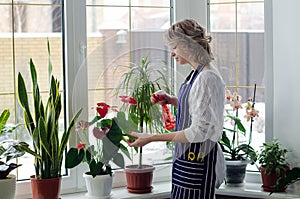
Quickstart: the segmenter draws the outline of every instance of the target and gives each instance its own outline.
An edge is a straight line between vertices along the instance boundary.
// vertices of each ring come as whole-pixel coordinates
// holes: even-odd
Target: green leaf
[[[50,80],[50,76],[52,75],[52,68],[53,68],[50,57],[51,56],[50,47],[50,43],[48,37],[47,39],[47,43],[48,57],[48,73],[49,77],[48,75],[48,80]]]
[[[19,143],[17,144],[19,145],[14,146],[15,150],[16,148],[17,150],[22,152],[23,151],[28,153],[36,157],[37,158],[41,159],[41,157],[39,156],[40,155],[30,149],[28,144],[25,142],[21,142]]]
[[[82,107],[75,115],[71,120],[67,129],[68,130],[65,130],[62,136],[58,151],[58,154],[59,160],[62,160],[63,155],[65,148],[66,150],[67,145],[70,135],[71,131],[75,124],[75,120],[77,120],[77,119],[81,113],[82,111]]]
[[[125,167],[125,163],[124,158],[120,153],[117,153],[113,158],[112,160],[115,164],[121,168],[124,168]]]
[[[227,136],[225,131],[223,131],[222,137],[221,141],[223,145],[224,144],[227,148],[231,149],[232,148],[231,145],[229,138]]]
[[[120,144],[120,148],[123,153],[131,160],[131,157],[129,152],[127,148],[121,143]]]
[[[66,157],[65,166],[67,168],[73,168],[81,163],[83,159],[85,154],[84,149],[70,148],[68,152],[67,153]]]
[[[39,120],[38,127],[38,131],[40,140],[37,142],[40,142],[44,149],[46,153],[50,156],[51,156],[51,152],[50,143],[48,143],[52,140],[50,139],[48,139],[47,133],[46,126],[44,118],[41,117]]]
[[[89,165],[90,171],[90,173],[94,178],[96,175],[100,175],[103,171],[103,166],[105,165],[101,162],[99,162],[95,163],[97,162],[93,159],[90,163]]]
[[[28,109],[29,109],[27,93],[27,90],[25,85],[24,80],[20,72],[18,75],[18,97],[20,104],[25,110]]]
[[[94,150],[92,148],[88,148],[86,151],[85,155],[85,159],[88,163],[89,164],[92,160],[92,156],[90,150]]]
[[[0,120],[0,131],[1,129],[0,133],[2,133],[2,129],[5,124],[6,124],[8,120],[10,115],[10,111],[7,109],[6,109],[1,113]]]
[[[135,123],[134,122],[131,118],[127,119],[126,118],[125,113],[123,112],[118,112],[117,114],[117,118],[115,118],[115,121],[120,128],[126,133],[133,131],[131,132],[137,132],[138,130],[138,125]]]
[[[37,85],[37,75],[35,66],[33,62],[32,58],[30,58],[30,69],[32,81],[33,86],[36,87]]]
[[[99,119],[101,120],[97,123],[97,127],[104,128],[110,128],[112,125],[112,120],[110,119]]]
[[[115,146],[119,146],[120,143],[122,139],[122,131],[119,127],[116,122],[116,120],[117,119],[113,118],[111,127],[107,135],[107,137]]]

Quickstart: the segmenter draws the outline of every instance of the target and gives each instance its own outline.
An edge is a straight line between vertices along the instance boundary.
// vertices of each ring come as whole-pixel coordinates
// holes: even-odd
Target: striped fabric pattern
[[[172,177],[172,184],[171,199],[214,199],[215,191],[215,184],[216,174],[215,169],[217,157],[217,147],[216,143],[209,140],[204,141],[206,142],[190,143],[175,143],[175,154],[173,162]],[[188,77],[185,83],[181,85],[178,96],[178,109],[176,121],[176,130],[181,130],[190,126],[191,122],[191,118],[189,112],[189,106],[188,99],[191,87],[195,79],[202,69],[199,65],[198,69],[191,73]]]

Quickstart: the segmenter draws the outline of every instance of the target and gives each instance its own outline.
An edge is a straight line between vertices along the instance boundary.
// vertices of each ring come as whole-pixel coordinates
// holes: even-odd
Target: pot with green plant
[[[278,190],[284,189],[286,187],[291,184],[293,184],[299,181],[300,181],[300,167],[294,167],[291,169],[287,170],[284,176],[280,177],[279,178],[276,182],[276,185],[273,187],[275,191]]]
[[[24,123],[27,130],[32,139],[32,151],[27,144],[27,146],[21,145],[18,149],[22,151],[28,152],[34,156],[35,175],[30,176],[33,199],[59,199],[61,180],[61,167],[63,159],[68,142],[70,134],[77,118],[79,117],[81,110],[78,111],[71,120],[67,128],[62,133],[60,130],[59,121],[62,108],[62,103],[61,94],[59,90],[60,82],[52,75],[52,65],[50,59],[50,46],[48,40],[48,54],[49,90],[48,97],[45,102],[43,102],[38,81],[37,73],[35,65],[31,58],[29,63],[32,83],[32,99],[33,105],[30,106],[28,97],[29,93],[27,90],[24,79],[21,73],[18,74],[18,87],[17,92],[19,103],[24,112]]]
[[[251,145],[252,137],[252,127],[255,117],[258,117],[258,111],[254,109],[255,101],[256,86],[254,86],[254,92],[253,99],[248,101],[246,107],[245,106],[246,112],[245,119],[250,122],[250,128],[248,138],[248,140],[246,136],[246,130],[239,116],[239,111],[242,107],[241,98],[236,91],[232,95],[228,89],[226,91],[226,101],[230,102],[230,106],[232,107],[232,110],[226,110],[227,114],[225,115],[224,122],[223,133],[220,142],[225,158],[226,170],[226,174],[225,178],[227,183],[236,185],[243,183],[245,176],[246,168],[249,163],[253,164],[257,161],[257,156],[255,151]]]
[[[18,142],[20,141],[9,139],[7,135],[8,134],[12,133],[19,125],[7,124],[7,122],[10,116],[10,112],[8,109],[4,109],[6,110],[3,110],[0,116],[0,189],[1,197],[5,198],[6,199],[14,199],[15,195],[16,185],[16,176],[13,174],[11,174],[12,171],[22,165],[11,162],[10,164],[10,161],[14,159],[22,156],[26,152],[23,152],[19,151],[15,148],[22,143]],[[25,144],[27,143],[23,143],[21,144]]]
[[[289,166],[287,162],[286,154],[289,153],[287,149],[282,147],[282,146],[277,139],[276,139],[269,143],[265,142],[262,146],[260,151],[258,155],[258,161],[261,166],[260,165],[260,170],[262,178],[262,183],[263,183],[262,187],[264,191],[274,192],[278,192],[285,191],[286,187],[287,186],[283,186],[276,188],[275,187],[276,183],[278,179],[285,176],[287,171],[289,170]]]
[[[123,101],[127,101],[131,98],[137,101],[135,107],[125,103],[121,110],[123,109],[128,115],[128,119],[132,120],[137,125],[137,132],[142,133],[146,132],[149,133],[164,133],[165,129],[162,120],[162,115],[161,108],[157,105],[155,105],[150,101],[151,95],[157,91],[162,89],[169,92],[169,89],[165,73],[162,69],[153,69],[151,66],[147,56],[142,58],[142,59],[140,64],[131,66],[123,66],[126,68],[126,72],[122,74],[121,82],[116,90],[116,95],[124,94]],[[151,192],[152,188],[152,182],[154,167],[151,165],[146,165],[142,163],[142,146],[139,149],[139,162],[140,163],[126,166],[125,170],[127,183],[127,188],[129,192],[138,193],[144,193]]]
[[[130,155],[125,145],[126,143],[126,133],[123,133],[124,126],[128,128],[131,126],[129,121],[125,118],[125,113],[117,111],[117,109],[113,108],[109,105],[103,102],[97,103],[97,115],[89,122],[85,121],[81,121],[76,129],[80,139],[80,143],[78,143],[76,148],[74,147],[70,148],[66,156],[66,160],[65,164],[66,168],[73,168],[83,162],[88,163],[89,170],[83,174],[86,183],[87,191],[87,196],[90,198],[100,198],[109,197],[111,193],[113,177],[112,168],[110,164],[112,162],[122,169],[125,165],[124,157],[119,151],[123,152],[130,159]],[[125,131],[135,130],[131,128]]]

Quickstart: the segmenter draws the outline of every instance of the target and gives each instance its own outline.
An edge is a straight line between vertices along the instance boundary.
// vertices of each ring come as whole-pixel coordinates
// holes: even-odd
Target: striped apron
[[[209,140],[199,143],[175,143],[174,158],[172,172],[172,184],[171,199],[214,199],[216,174],[215,169],[217,157],[217,147],[216,143]],[[189,127],[191,124],[191,118],[189,112],[189,108],[188,97],[193,83],[203,68],[199,66],[194,72],[192,71],[180,88],[178,96],[178,107],[176,121],[176,131],[182,130]]]

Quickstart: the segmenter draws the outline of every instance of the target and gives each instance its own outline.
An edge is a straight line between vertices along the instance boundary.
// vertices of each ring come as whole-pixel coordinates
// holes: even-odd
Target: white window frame
[[[65,37],[66,67],[67,113],[68,116],[72,115],[79,108],[83,108],[83,112],[80,119],[87,118],[88,114],[86,110],[88,110],[87,78],[86,49],[87,44],[86,21],[86,0],[65,0],[64,10],[65,14]],[[207,0],[192,0],[186,1],[178,0],[174,0],[174,17],[176,21],[186,18],[194,18],[206,27],[207,25]],[[266,69],[266,87],[270,89],[266,89],[266,117],[266,140],[269,141],[273,139],[273,97],[273,81],[272,70],[270,67]],[[73,169],[69,170],[69,176],[63,176],[61,193],[68,193],[81,191],[85,190],[85,184],[82,177],[82,173],[86,170],[86,165],[81,165]],[[265,37],[266,55],[265,59],[266,65],[272,66],[272,62],[273,58],[271,53],[272,51],[272,29],[267,25],[272,23],[272,0],[265,0],[265,22],[266,20]],[[171,165],[164,165],[156,167],[153,182],[164,181],[170,181],[171,177]],[[31,189],[29,180],[22,182],[18,182],[17,187],[16,198],[23,198],[31,195]],[[117,171],[115,174],[115,182],[120,182],[113,185],[116,187],[125,185],[125,179],[123,171]],[[260,175],[247,173],[251,182],[257,182]],[[70,144],[74,146],[77,142],[76,134],[70,138]],[[73,87],[75,80],[80,76],[82,84],[76,85],[81,87]],[[74,91],[80,91],[81,95],[76,95],[76,98],[72,97],[76,94]],[[80,66],[81,68],[81,74],[76,74]]]

